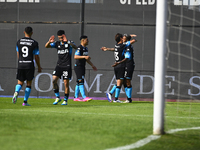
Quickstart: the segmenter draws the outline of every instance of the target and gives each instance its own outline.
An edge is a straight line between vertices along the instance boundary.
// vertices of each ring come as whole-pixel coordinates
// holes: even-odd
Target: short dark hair
[[[33,30],[32,27],[29,26],[25,28],[25,32],[28,34],[31,34]]]
[[[115,36],[115,40],[117,43],[120,42],[120,38],[123,38],[123,35],[119,33],[118,32]]]
[[[86,35],[82,35],[80,38],[80,40],[88,38]]]
[[[126,36],[127,41],[130,41],[131,40],[131,36],[127,34],[124,34],[125,38]]]
[[[59,30],[57,33],[58,36],[60,36],[66,33],[65,32],[64,30]]]

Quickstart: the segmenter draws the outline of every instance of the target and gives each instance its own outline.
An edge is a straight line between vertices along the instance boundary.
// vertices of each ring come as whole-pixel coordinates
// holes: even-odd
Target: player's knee
[[[54,78],[52,82],[54,86],[54,84],[57,84],[57,80],[55,79]]]

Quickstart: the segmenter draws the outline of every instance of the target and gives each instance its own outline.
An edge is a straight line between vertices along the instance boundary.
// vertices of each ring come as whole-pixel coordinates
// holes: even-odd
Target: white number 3
[[[28,47],[25,46],[23,47],[22,48],[23,55],[21,56],[26,57],[28,56]]]

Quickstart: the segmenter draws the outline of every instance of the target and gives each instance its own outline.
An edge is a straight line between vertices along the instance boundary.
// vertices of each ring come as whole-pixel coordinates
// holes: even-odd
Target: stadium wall
[[[32,26],[33,30],[33,38],[39,42],[41,65],[43,69],[41,74],[37,74],[37,68],[34,81],[33,79],[31,96],[42,97],[49,97],[54,96],[51,75],[55,67],[57,60],[57,56],[56,49],[46,49],[44,46],[51,35],[55,35],[59,29],[64,29],[66,33],[67,38],[74,41],[78,46],[80,43],[79,38],[82,33],[89,37],[89,43],[88,47],[91,60],[99,70],[94,72],[88,64],[86,70],[85,87],[87,95],[93,97],[105,97],[105,93],[111,89],[116,82],[113,69],[111,66],[114,62],[114,57],[112,52],[104,52],[99,49],[103,46],[110,47],[114,47],[115,43],[114,37],[116,33],[132,33],[137,35],[138,42],[134,44],[136,66],[132,81],[133,89],[132,97],[140,99],[149,98],[153,98],[154,90],[154,62],[155,40],[156,0],[83,0],[83,4],[78,0],[0,0],[0,78],[0,96],[12,96],[17,82],[16,78],[17,60],[16,52],[15,48],[17,40],[24,36],[23,31],[26,26]],[[166,75],[166,95],[168,99],[186,98],[175,94],[178,90],[189,96],[200,99],[200,87],[199,64],[195,62],[193,72],[180,72],[168,69]],[[76,78],[73,70],[73,76],[70,82],[70,96],[74,96],[74,90],[76,82]],[[64,95],[63,80],[59,81],[61,95]],[[180,86],[174,81],[178,79],[189,84]],[[177,33],[171,30],[172,34],[169,35],[169,39],[176,37]],[[178,25],[177,18],[172,18],[172,25]],[[171,65],[176,66],[176,58],[172,58]],[[180,8],[171,4],[174,11],[179,11]],[[119,97],[126,97],[123,88]],[[176,45],[171,44],[170,49],[176,49]],[[185,61],[182,68],[187,67],[187,61]],[[186,21],[187,28],[193,27]],[[199,46],[197,38],[194,42]],[[196,58],[200,55],[196,50]],[[199,28],[194,29],[199,33]],[[188,37],[188,35],[183,35],[183,37]],[[25,87],[22,88],[22,94]],[[73,59],[72,64],[75,64]]]

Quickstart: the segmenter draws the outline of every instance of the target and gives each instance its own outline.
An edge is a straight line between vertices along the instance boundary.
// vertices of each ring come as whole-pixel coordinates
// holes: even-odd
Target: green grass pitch
[[[152,134],[153,126],[153,102],[135,102],[128,104],[110,103],[105,100],[94,100],[90,102],[76,102],[69,100],[67,106],[55,105],[52,104],[54,100],[52,99],[36,99],[30,98],[29,101],[30,107],[26,107],[22,106],[23,98],[18,98],[17,104],[12,104],[11,98],[0,98],[0,149],[3,150],[102,150],[110,148],[115,148],[131,144],[143,139]],[[166,103],[165,114],[165,131],[173,129],[196,127],[200,127],[200,103],[174,102]],[[136,149],[143,150],[153,150],[157,149],[168,150],[195,150],[200,149],[200,130],[187,130],[185,131],[162,135],[160,138],[149,143],[144,146]]]

